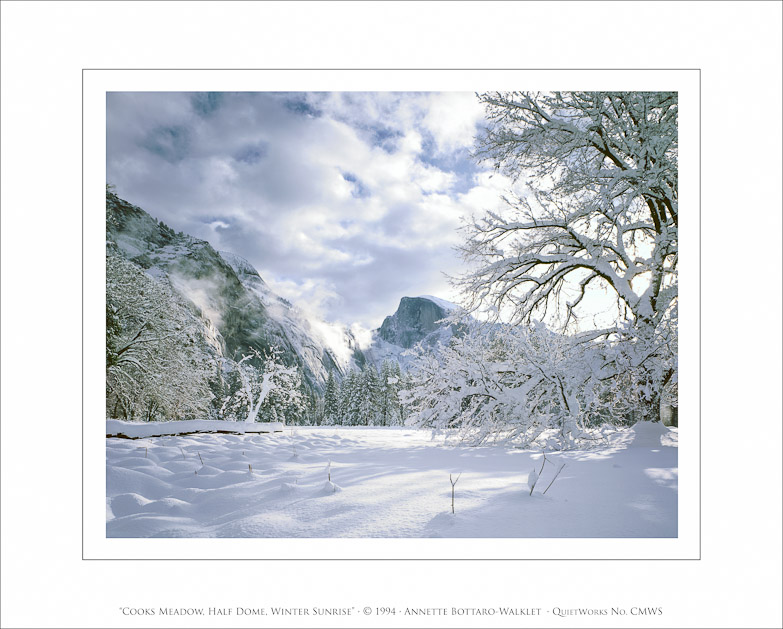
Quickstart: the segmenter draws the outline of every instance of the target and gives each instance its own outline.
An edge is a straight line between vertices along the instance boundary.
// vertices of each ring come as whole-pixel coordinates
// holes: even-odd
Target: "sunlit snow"
[[[446,444],[444,435],[433,437],[430,431],[396,428],[293,427],[281,433],[236,435],[204,434],[136,439],[107,438],[107,536],[118,537],[677,537],[677,431],[657,424],[610,433],[599,449],[546,453],[511,449],[499,446],[471,447]],[[449,474],[461,474],[452,515]],[[530,470],[540,475],[530,496]]]

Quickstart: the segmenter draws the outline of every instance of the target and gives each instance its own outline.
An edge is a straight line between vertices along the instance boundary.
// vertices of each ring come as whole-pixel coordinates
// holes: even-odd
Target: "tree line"
[[[338,382],[333,371],[329,373],[323,400],[323,410],[317,422],[326,425],[379,426],[389,426],[404,425],[406,414],[400,399],[400,392],[409,385],[408,379],[402,374],[399,363],[386,360],[381,365],[380,373],[372,364],[367,364],[360,370],[352,369]]]
[[[342,377],[330,371],[323,394],[304,383],[298,367],[284,364],[276,347],[264,353],[251,349],[235,359],[227,357],[218,334],[196,307],[177,292],[166,276],[154,278],[109,247],[107,252],[106,351],[106,417],[137,421],[154,421],[205,418],[232,421],[274,421],[302,425],[402,425],[405,416],[398,395],[406,380],[397,361],[384,361],[379,372],[371,363],[360,369],[351,369]]]

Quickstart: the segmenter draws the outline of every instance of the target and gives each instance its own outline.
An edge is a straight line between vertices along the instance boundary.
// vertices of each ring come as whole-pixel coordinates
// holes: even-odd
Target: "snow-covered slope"
[[[270,317],[284,329],[295,350],[319,382],[325,382],[331,369],[341,375],[362,360],[358,353],[356,340],[350,330],[341,325],[325,322],[305,312],[272,291],[249,262],[236,254],[220,251],[220,255],[232,268],[244,286],[258,296]]]
[[[282,359],[286,364],[300,366],[307,385],[322,392],[330,369],[343,372],[363,359],[349,331],[306,316],[286,300],[276,295],[247,261],[233,254],[219,253],[207,242],[182,233],[176,233],[141,209],[110,193],[107,197],[107,248],[141,268],[150,276],[163,281],[168,280],[174,289],[198,308],[207,328],[213,331],[225,357],[237,360],[252,349],[264,352],[274,346],[282,350]]]

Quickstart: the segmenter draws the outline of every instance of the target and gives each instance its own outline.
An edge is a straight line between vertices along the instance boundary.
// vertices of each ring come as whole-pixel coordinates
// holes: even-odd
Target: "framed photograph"
[[[682,218],[687,252],[680,256],[679,194],[698,209],[698,71],[372,71],[95,71],[85,71],[85,147],[85,178],[85,284],[95,320],[85,356],[90,403],[107,423],[85,424],[85,558],[495,558],[696,558],[699,553],[699,423],[697,346],[678,343],[680,324],[699,337],[698,210]],[[178,538],[177,544],[152,546],[144,538]],[[680,437],[679,406],[689,418]],[[680,277],[688,290],[680,309]],[[588,90],[559,91],[572,84]]]

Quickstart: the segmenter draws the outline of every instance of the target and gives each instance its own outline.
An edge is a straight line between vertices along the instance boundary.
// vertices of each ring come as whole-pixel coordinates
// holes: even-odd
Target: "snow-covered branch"
[[[217,375],[217,358],[203,351],[204,325],[198,314],[175,293],[167,283],[150,277],[137,267],[110,252],[107,256],[107,301],[106,308],[107,330],[107,415],[111,417],[137,420],[178,419],[207,416],[214,395],[209,384]]]
[[[557,92],[553,93],[495,92],[478,96],[486,108],[488,124],[474,154],[514,180],[514,188],[505,196],[506,210],[488,213],[464,226],[465,239],[460,251],[469,268],[453,281],[462,293],[466,311],[520,326],[540,319],[562,327],[563,332],[607,325],[594,317],[614,303],[617,308],[617,335],[604,341],[603,358],[587,370],[603,392],[609,387],[626,387],[615,392],[629,404],[617,404],[612,413],[621,415],[633,412],[652,419],[665,398],[664,389],[676,374],[676,314],[678,295],[678,105],[676,93]],[[567,395],[567,378],[557,380],[563,408],[570,409],[573,399]],[[611,297],[591,297],[600,291]]]
[[[232,370],[237,374],[239,385],[235,392],[226,398],[221,409],[221,415],[228,419],[250,423],[256,422],[262,409],[268,408],[271,421],[284,421],[284,410],[302,403],[301,378],[298,368],[284,365],[280,360],[281,352],[275,347],[265,354],[251,348],[251,351],[235,364]]]

